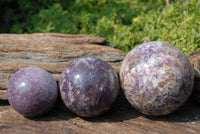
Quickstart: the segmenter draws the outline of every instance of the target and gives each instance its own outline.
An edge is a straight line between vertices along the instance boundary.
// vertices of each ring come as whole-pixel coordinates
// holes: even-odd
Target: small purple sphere
[[[63,101],[68,108],[70,110],[80,116],[86,117],[90,117],[99,115],[103,113],[109,109],[112,103],[113,103],[117,96],[119,91],[119,83],[118,76],[114,69],[107,63],[99,59],[91,57],[86,57],[84,58],[80,58],[75,60],[68,65],[65,69],[61,75],[59,83],[61,96]]]
[[[18,71],[13,75],[9,81],[8,86],[7,92],[8,96],[8,100],[11,106],[19,113],[25,116],[26,117],[32,117],[39,116],[49,111],[54,105],[56,101],[58,92],[57,85],[57,84],[53,77],[46,71],[40,68],[36,67],[27,67]]]
[[[177,109],[186,101],[191,94],[193,85],[194,77],[194,70],[192,66],[186,56],[178,49],[168,43],[164,42],[156,41],[145,43],[130,51],[124,59],[120,69],[120,76],[121,86],[126,97],[133,107],[144,114],[149,115],[153,115],[157,116],[161,115],[165,115],[175,111]]]

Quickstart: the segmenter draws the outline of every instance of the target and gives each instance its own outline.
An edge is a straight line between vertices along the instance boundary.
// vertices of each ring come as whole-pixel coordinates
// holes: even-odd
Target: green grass
[[[10,32],[19,33],[46,32],[55,32],[73,34],[87,34],[95,36],[105,37],[109,41],[115,44],[126,53],[138,45],[144,42],[159,40],[168,42],[182,50],[186,54],[199,48],[200,48],[200,1],[196,0],[174,0],[170,6],[166,6],[164,0],[97,0],[76,0],[64,5],[59,3],[55,3],[45,9],[41,9],[39,12],[34,14],[27,20],[23,23],[17,23],[13,25]]]

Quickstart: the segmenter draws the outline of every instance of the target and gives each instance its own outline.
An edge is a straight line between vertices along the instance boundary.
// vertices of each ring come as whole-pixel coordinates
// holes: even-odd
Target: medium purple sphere
[[[120,70],[120,77],[121,85],[126,97],[131,104],[135,108],[139,111],[147,115],[165,115],[175,111],[177,109],[186,101],[191,94],[193,85],[194,77],[194,70],[192,66],[186,56],[178,49],[168,43],[157,41],[152,42],[144,43],[131,51],[127,55],[123,61]]]
[[[86,117],[90,117],[99,115],[108,110],[116,98],[118,94],[119,90],[119,82],[117,74],[113,68],[107,63],[101,60],[102,59],[98,59],[91,57],[86,57],[84,58],[80,58],[75,60],[68,65],[65,69],[61,75],[59,83],[61,96],[63,101],[68,108],[73,112],[80,116]]]
[[[8,96],[8,100],[11,106],[19,113],[25,116],[26,117],[32,117],[39,116],[47,112],[52,108],[56,101],[58,92],[57,85],[57,84],[53,77],[46,71],[40,68],[36,67],[27,67],[18,71],[13,75],[9,81],[8,86],[7,92]]]

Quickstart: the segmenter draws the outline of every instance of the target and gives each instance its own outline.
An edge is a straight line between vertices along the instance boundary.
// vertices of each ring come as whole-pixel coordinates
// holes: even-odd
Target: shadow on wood
[[[136,111],[128,102],[122,93],[118,97],[116,101],[112,106],[110,110],[104,114],[100,116],[92,118],[82,118],[77,116],[68,110],[59,98],[54,108],[48,113],[40,117],[36,118],[26,118],[16,112],[5,102],[0,104],[0,133],[10,133],[15,132],[16,134],[25,133],[59,133],[153,133],[181,133],[186,134],[190,132],[198,133],[200,130],[199,126],[200,122],[200,107],[195,102],[189,101],[176,112],[166,116],[158,117],[150,116],[146,116]]]
[[[131,105],[126,99],[122,92],[121,92],[116,101],[112,106],[110,110],[100,116],[88,118],[79,117],[80,118],[87,121],[92,122],[101,123],[105,122],[109,123],[114,122],[123,122],[127,120],[131,120],[140,117],[146,118],[153,121],[172,122],[190,122],[199,121],[200,119],[200,108],[197,103],[192,102],[192,100],[189,100],[186,104],[181,107],[175,112],[171,114],[164,116],[148,116],[141,113],[134,109]],[[37,121],[46,121],[44,122],[53,121],[63,121],[78,117],[78,115],[77,117],[77,115],[68,110],[66,106],[63,103],[60,98],[59,98],[56,104],[52,110],[46,114],[40,117],[34,118],[28,118],[26,119]],[[6,101],[3,105],[7,105]]]
[[[38,121],[46,121],[44,122],[53,121],[66,121],[68,120],[76,117],[76,115],[75,115],[68,110],[65,106],[60,99],[59,97],[55,105],[52,110],[51,110],[47,113],[39,117],[23,117],[29,120]]]
[[[200,121],[200,108],[199,104],[198,104],[194,102],[191,99],[189,100],[182,106],[176,111],[175,112],[165,116],[159,116],[155,117],[151,116],[144,116],[144,117],[149,119],[153,121],[157,121],[172,122],[189,122]]]

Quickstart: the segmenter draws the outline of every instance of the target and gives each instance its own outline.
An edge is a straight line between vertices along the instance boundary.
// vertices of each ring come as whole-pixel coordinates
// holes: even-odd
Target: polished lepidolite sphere
[[[86,57],[84,58],[80,58],[75,60],[68,65],[65,69],[61,75],[59,83],[61,96],[63,101],[68,108],[70,110],[80,116],[86,117],[90,117],[99,115],[108,110],[116,98],[118,94],[119,90],[119,82],[118,77],[114,69],[107,63],[99,59],[91,57]]]
[[[152,42],[144,43],[131,51],[127,55],[123,61],[120,70],[120,77],[121,85],[126,97],[131,104],[135,108],[141,112],[147,115],[165,115],[170,113],[174,111],[180,107],[188,98],[191,94],[193,85],[194,75],[194,71],[192,66],[186,56],[178,49],[168,43],[157,41]]]
[[[8,96],[8,100],[11,106],[18,112],[26,117],[32,117],[39,116],[47,112],[52,108],[56,101],[58,92],[57,85],[57,84],[53,77],[46,71],[40,68],[36,67],[27,67],[20,70],[13,75],[9,81],[8,86],[7,92]]]

